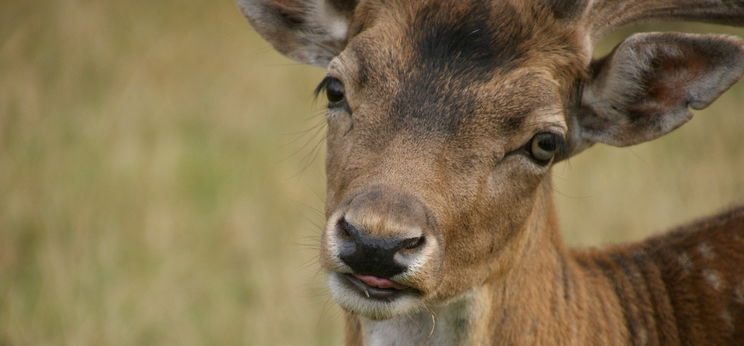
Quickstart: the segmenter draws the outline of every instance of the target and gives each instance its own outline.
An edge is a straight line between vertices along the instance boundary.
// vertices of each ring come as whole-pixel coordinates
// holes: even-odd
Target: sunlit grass
[[[52,1],[11,1],[0,4],[0,297],[0,345],[324,345],[341,343],[340,311],[328,299],[317,263],[317,238],[323,221],[323,117],[310,92],[324,72],[281,58],[248,27],[230,1],[131,1],[123,2],[56,0]],[[639,238],[670,225],[720,209],[744,198],[744,120],[741,111],[744,87],[739,86],[687,126],[658,142],[627,149],[598,147],[556,168],[557,196],[566,239],[572,244],[592,245]]]

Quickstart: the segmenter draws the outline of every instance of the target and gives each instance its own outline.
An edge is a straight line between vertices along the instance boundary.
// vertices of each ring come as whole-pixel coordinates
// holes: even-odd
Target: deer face
[[[328,98],[327,177],[327,225],[321,240],[321,263],[328,273],[331,292],[335,300],[346,310],[375,319],[384,319],[447,301],[488,280],[501,280],[518,261],[530,260],[523,250],[538,229],[534,215],[544,210],[550,188],[549,172],[551,165],[597,142],[626,146],[658,137],[682,124],[691,117],[687,107],[703,108],[740,77],[744,62],[741,45],[730,38],[673,34],[640,35],[625,41],[608,57],[590,64],[591,36],[585,31],[586,23],[579,20],[587,5],[579,1],[434,1],[267,1],[241,0],[243,13],[277,49],[295,59],[327,67],[327,75],[317,90]]]
[[[560,40],[530,47],[529,38],[534,36],[515,8],[505,4],[489,6],[435,3],[376,15],[379,19],[350,40],[346,49],[329,63],[328,74],[322,85],[329,99],[327,176],[328,196],[327,202],[328,224],[322,240],[322,262],[330,274],[332,292],[337,301],[350,310],[380,318],[421,306],[422,301],[439,301],[453,297],[497,272],[508,271],[510,257],[523,244],[525,225],[535,204],[535,195],[552,163],[567,153],[567,124],[564,110],[569,90],[555,73],[556,64],[579,60],[572,34],[548,27]],[[540,52],[549,44],[550,55]]]

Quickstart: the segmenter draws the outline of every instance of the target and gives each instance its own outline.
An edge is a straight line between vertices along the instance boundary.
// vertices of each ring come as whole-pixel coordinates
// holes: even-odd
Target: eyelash
[[[319,84],[315,89],[313,93],[316,99],[323,92],[327,90],[328,84],[332,81],[332,77],[325,77]]]

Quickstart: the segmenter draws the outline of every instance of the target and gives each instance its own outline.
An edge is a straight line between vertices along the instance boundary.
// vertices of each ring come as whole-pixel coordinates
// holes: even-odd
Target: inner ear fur
[[[584,85],[580,110],[577,119],[581,140],[588,142],[578,146],[587,146],[594,142],[600,142],[616,146],[628,146],[655,139],[679,127],[691,118],[692,114],[688,107],[697,110],[705,108],[739,79],[744,71],[744,46],[740,40],[729,36],[670,33],[646,33],[633,35],[620,44],[606,57],[594,62],[591,67],[591,79]]]
[[[236,0],[241,11],[258,33],[278,51],[291,59],[304,63],[325,68],[329,62],[344,49],[347,39],[347,32],[358,0]]]

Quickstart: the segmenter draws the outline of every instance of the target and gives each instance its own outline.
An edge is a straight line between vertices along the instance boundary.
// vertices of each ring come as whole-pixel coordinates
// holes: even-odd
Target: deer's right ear
[[[341,52],[346,44],[348,28],[352,18],[358,0],[236,0],[241,11],[260,35],[269,42],[281,53],[292,59],[308,64],[322,67],[326,67],[330,60]]]
[[[623,42],[608,56],[593,63],[591,79],[585,83],[581,97],[581,106],[573,124],[571,142],[572,152],[576,153],[596,142],[617,146],[629,146],[657,138],[679,127],[693,117],[689,108],[698,110],[706,107],[738,80],[744,72],[744,44],[739,40],[728,36],[669,33],[647,33],[634,35]]]

